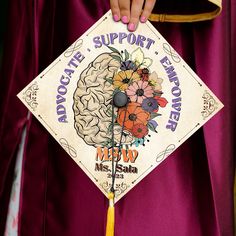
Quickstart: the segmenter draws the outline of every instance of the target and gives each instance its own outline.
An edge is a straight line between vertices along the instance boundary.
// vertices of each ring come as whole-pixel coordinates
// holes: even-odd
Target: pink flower
[[[127,88],[126,92],[132,102],[136,102],[141,104],[144,99],[148,97],[152,97],[154,92],[152,87],[150,85],[149,86],[147,81],[136,81],[138,82],[133,82],[132,85],[131,85]]]

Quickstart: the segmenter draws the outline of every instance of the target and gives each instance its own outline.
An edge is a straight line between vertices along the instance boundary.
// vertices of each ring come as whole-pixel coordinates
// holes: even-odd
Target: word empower
[[[168,123],[166,126],[167,129],[169,129],[174,132],[175,131],[180,117],[181,105],[181,100],[182,100],[180,95],[181,95],[180,83],[179,79],[171,62],[166,55],[165,57],[160,60],[160,61],[166,72],[168,76],[170,82],[173,83],[173,88],[172,86],[171,92],[174,97],[172,100],[172,108],[175,109],[171,111],[169,118]]]

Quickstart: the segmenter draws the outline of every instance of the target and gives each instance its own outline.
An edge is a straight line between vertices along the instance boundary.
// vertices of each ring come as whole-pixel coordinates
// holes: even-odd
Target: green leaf
[[[119,88],[115,88],[113,92],[113,95],[117,93],[118,92],[120,92],[120,89]]]
[[[115,47],[107,46],[110,50],[114,52],[119,54],[120,56],[120,53],[117,49],[113,48]]]
[[[102,142],[102,145],[105,147],[110,147],[112,142],[111,143],[111,139],[107,139],[109,140]]]
[[[105,80],[111,84],[113,84],[113,79],[111,78],[104,78]]]
[[[164,93],[160,91],[161,92],[155,92],[157,91],[153,92],[153,96],[160,96]]]
[[[111,57],[121,63],[122,60],[120,56],[115,55],[111,55]]]
[[[111,116],[112,114],[112,110],[110,106],[106,111],[107,114]]]
[[[155,112],[151,113],[150,118],[151,120],[159,116],[161,116],[161,114],[157,113],[153,113]]]
[[[126,62],[129,58],[129,54],[127,50],[125,48],[125,60]]]
[[[108,127],[108,133],[111,133],[112,131],[112,123],[110,123]]]

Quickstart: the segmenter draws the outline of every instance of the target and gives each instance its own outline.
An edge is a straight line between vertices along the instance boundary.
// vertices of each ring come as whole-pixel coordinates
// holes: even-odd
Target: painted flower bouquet
[[[125,50],[120,52],[116,49],[108,46],[111,51],[115,53],[110,56],[120,63],[120,68],[114,76],[115,77],[109,79],[109,82],[113,84],[115,90],[114,92],[120,91],[125,92],[129,99],[129,102],[126,107],[118,108],[114,130],[115,130],[115,142],[119,144],[119,137],[123,129],[123,134],[122,143],[131,144],[129,145],[135,144],[136,146],[145,145],[145,141],[149,141],[147,137],[150,136],[149,131],[157,132],[158,122],[154,119],[162,114],[159,113],[159,107],[164,108],[168,102],[163,96],[162,87],[161,85],[163,81],[157,74],[155,71],[151,72],[150,67],[152,63],[152,59],[145,57],[141,48],[138,48],[130,54]]]

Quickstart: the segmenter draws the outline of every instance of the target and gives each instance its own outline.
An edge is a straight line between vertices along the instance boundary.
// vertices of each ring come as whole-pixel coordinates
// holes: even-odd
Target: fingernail
[[[127,24],[128,22],[128,17],[127,16],[123,16],[121,19],[123,23]]]
[[[145,16],[141,16],[140,21],[143,23],[145,23],[147,19]]]
[[[134,31],[136,27],[134,23],[129,23],[128,28],[128,30],[133,31]]]
[[[118,15],[113,15],[114,22],[115,20],[116,22],[120,20],[119,19]]]

